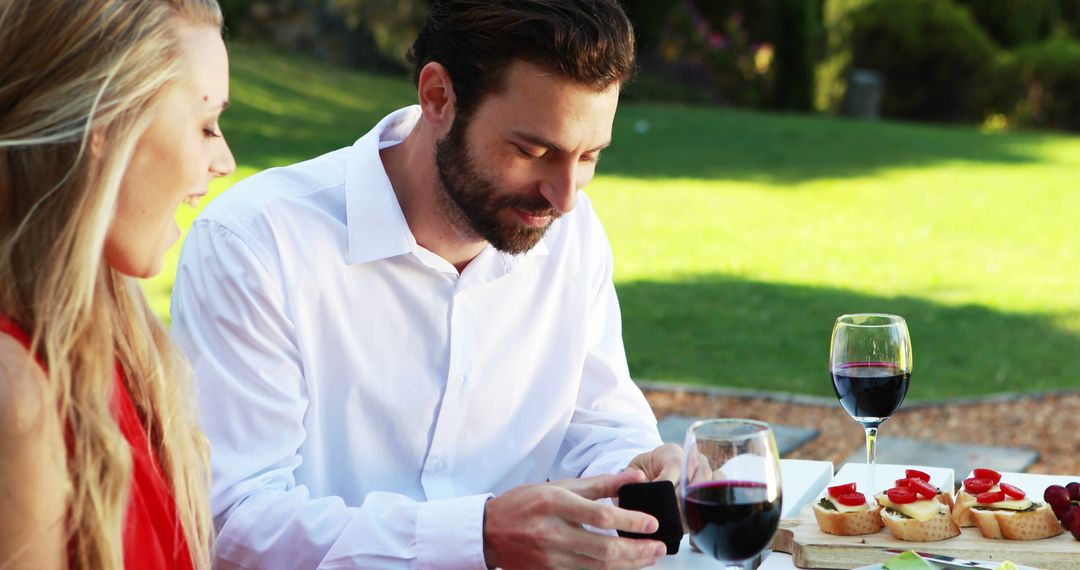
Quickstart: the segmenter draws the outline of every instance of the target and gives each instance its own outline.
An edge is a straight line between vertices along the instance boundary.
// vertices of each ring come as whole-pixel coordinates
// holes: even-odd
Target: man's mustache
[[[549,201],[541,196],[536,196],[535,198],[513,197],[508,197],[503,201],[502,206],[520,210],[532,216],[539,217],[550,217],[554,219],[562,216],[550,203]]]

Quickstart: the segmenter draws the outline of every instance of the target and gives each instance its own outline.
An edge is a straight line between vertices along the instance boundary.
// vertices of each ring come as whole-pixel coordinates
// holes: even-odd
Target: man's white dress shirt
[[[576,209],[554,223],[543,240],[528,253],[514,257],[488,247],[460,273],[448,262],[417,244],[406,222],[378,152],[403,140],[418,122],[418,106],[393,112],[353,145],[306,162],[253,175],[216,199],[194,224],[183,249],[172,299],[173,333],[194,364],[203,426],[212,443],[212,506],[217,528],[216,564],[225,568],[485,568],[481,533],[485,500],[523,484],[619,471],[636,455],[661,444],[648,402],[630,379],[622,343],[620,313],[613,284],[611,248],[587,197],[579,193]]]

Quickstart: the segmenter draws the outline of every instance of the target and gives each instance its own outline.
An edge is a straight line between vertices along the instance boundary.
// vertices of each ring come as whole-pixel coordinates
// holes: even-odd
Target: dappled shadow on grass
[[[908,321],[913,344],[914,370],[908,399],[920,400],[1075,387],[1080,371],[1080,335],[1057,327],[1047,316],[1006,313],[975,305],[947,306],[912,297],[879,297],[833,288],[787,285],[744,280],[722,275],[688,277],[676,282],[636,281],[617,283],[624,323],[624,339],[634,378],[833,396],[827,364],[831,327],[837,315],[856,312],[885,312],[903,315]]]
[[[231,106],[222,119],[222,127],[240,163],[260,169],[298,162],[353,143],[389,112],[415,102],[415,93],[406,79],[356,72],[258,46],[239,43],[231,45]]]
[[[1022,164],[1042,161],[1040,147],[1062,136],[1036,133],[984,134],[972,127],[857,121],[824,116],[760,113],[712,108],[651,105],[624,105],[619,110],[611,148],[606,151],[600,170],[601,174],[645,178],[696,178],[795,184],[821,179],[859,177],[889,169],[919,167],[958,161],[979,164]]]

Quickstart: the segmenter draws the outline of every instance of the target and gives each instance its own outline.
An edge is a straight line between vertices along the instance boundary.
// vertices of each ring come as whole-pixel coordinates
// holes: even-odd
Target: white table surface
[[[818,496],[833,478],[833,466],[831,462],[781,459],[781,476],[783,503],[781,517],[786,518],[796,515],[804,505]],[[665,570],[716,569],[720,568],[720,563],[708,556],[692,550],[688,537],[684,537],[678,554],[661,558],[653,568]],[[789,570],[795,568],[791,556],[783,553],[771,553],[759,567],[759,570]]]
[[[790,518],[799,512],[804,505],[817,498],[832,481],[839,484],[855,481],[861,490],[866,482],[867,469],[865,464],[857,463],[845,464],[834,476],[833,465],[828,462],[799,460],[781,460],[781,473],[783,493],[782,518]],[[926,466],[905,466],[878,464],[875,470],[875,482],[879,490],[893,486],[895,479],[903,478],[905,468],[912,467],[925,471],[931,476],[931,482],[940,488],[952,490],[955,476],[951,469]],[[709,556],[691,550],[688,537],[684,537],[678,554],[661,558],[654,567],[663,570],[716,570],[721,568],[720,564]],[[1048,485],[1080,480],[1080,475],[1070,476],[1006,473],[1004,479],[1037,496]],[[791,555],[778,552],[771,552],[757,570],[796,570]],[[1023,569],[1035,570],[1025,566],[1019,566]]]

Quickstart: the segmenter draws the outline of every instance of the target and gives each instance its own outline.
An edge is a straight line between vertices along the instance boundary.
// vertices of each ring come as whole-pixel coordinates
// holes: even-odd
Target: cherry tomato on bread
[[[836,501],[843,505],[850,506],[857,506],[865,504],[867,502],[864,494],[859,492],[852,492],[850,493],[844,494],[834,497]]]
[[[909,479],[910,487],[915,492],[921,497],[927,499],[933,498],[938,494],[938,490],[934,486],[927,482],[920,479]]]
[[[973,477],[977,478],[990,479],[993,485],[1000,482],[1002,475],[998,472],[990,469],[980,468],[973,469]]]
[[[1013,499],[1022,499],[1027,495],[1024,491],[1013,485],[1006,483],[1000,483],[1000,488],[1003,493],[1009,497]]]
[[[926,482],[930,482],[931,478],[929,474],[915,469],[907,469],[905,472],[906,478],[911,479],[918,479]]]
[[[887,491],[887,496],[892,503],[897,504],[907,504],[915,502],[917,499],[916,493],[912,489],[903,487],[895,487]]]
[[[856,492],[856,484],[854,482],[846,484],[833,486],[828,488],[829,495],[834,498],[839,496]]]
[[[1000,491],[990,491],[979,494],[976,497],[977,502],[983,504],[990,504],[1000,502],[1005,500],[1005,492],[998,490]]]
[[[973,477],[964,480],[964,490],[970,494],[975,495],[987,492],[993,487],[994,483],[992,480],[983,478]]]

